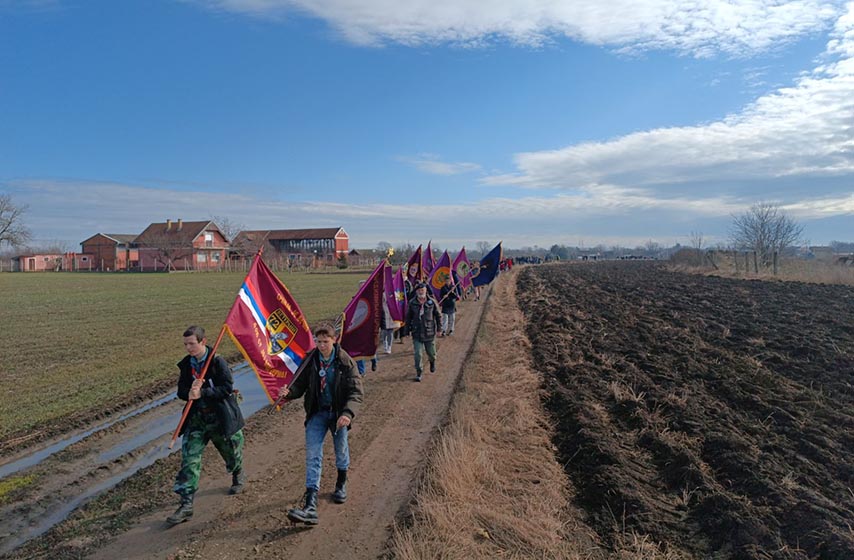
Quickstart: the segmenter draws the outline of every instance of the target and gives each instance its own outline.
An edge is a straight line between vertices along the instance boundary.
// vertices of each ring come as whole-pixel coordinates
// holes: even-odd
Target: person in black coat
[[[189,414],[182,428],[182,462],[173,489],[181,498],[181,503],[175,513],[166,520],[173,525],[189,520],[193,514],[193,498],[198,487],[201,469],[202,454],[208,442],[212,442],[225,462],[227,471],[232,473],[232,483],[229,493],[236,494],[242,491],[245,483],[245,476],[243,472],[244,421],[233,391],[233,378],[229,367],[222,357],[214,355],[207,343],[204,328],[191,325],[183,334],[183,343],[188,355],[178,363],[179,375],[177,394],[179,399],[192,402]],[[200,377],[207,361],[210,361],[204,380]]]
[[[286,514],[291,521],[314,525],[318,524],[317,499],[321,479],[324,441],[328,432],[332,433],[338,475],[332,498],[335,503],[343,504],[347,498],[346,484],[350,459],[348,439],[348,431],[354,418],[358,412],[363,399],[362,383],[355,362],[336,342],[336,332],[331,324],[320,324],[313,329],[317,347],[306,356],[307,363],[305,368],[289,387],[284,388],[281,393],[288,401],[303,397],[305,410],[306,488],[301,507],[290,509]]]
[[[453,282],[452,278],[448,277],[445,282],[440,291],[440,302],[442,315],[440,336],[449,336],[454,332],[455,321],[456,301],[459,300],[459,294],[456,287]]]
[[[416,284],[415,295],[408,303],[405,326],[413,340],[414,355],[416,374],[415,380],[420,382],[422,378],[422,351],[426,351],[429,361],[431,373],[435,372],[436,348],[435,339],[441,318],[436,301],[427,294],[427,286],[424,282]]]

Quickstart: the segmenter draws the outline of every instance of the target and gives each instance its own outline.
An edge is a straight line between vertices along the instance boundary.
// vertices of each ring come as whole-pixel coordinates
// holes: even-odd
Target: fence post
[[[778,251],[775,250],[773,253],[773,274],[776,276],[778,272]]]
[[[757,251],[753,251],[754,271],[757,275],[759,271],[758,268],[758,256]]]

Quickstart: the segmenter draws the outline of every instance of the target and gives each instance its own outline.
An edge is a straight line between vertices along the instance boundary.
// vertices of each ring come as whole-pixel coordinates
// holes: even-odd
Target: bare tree
[[[761,202],[752,206],[748,211],[742,214],[733,216],[733,223],[730,235],[734,246],[742,250],[750,250],[755,251],[757,259],[762,266],[767,267],[771,265],[774,253],[778,252],[786,247],[799,243],[804,228],[782,211],[777,204]]]
[[[492,247],[491,243],[487,241],[478,241],[475,246],[478,252],[480,253],[481,257],[485,256]]]
[[[393,255],[395,251],[394,250],[392,244],[386,241],[381,241],[377,243],[376,252],[384,257],[387,255]]]
[[[692,248],[694,250],[697,263],[698,266],[702,265],[702,254],[705,242],[703,233],[699,231],[691,231],[689,237],[689,241]]]
[[[657,242],[650,239],[644,244],[644,248],[646,252],[649,256],[657,256],[662,249],[661,244]]]
[[[31,239],[31,235],[30,231],[22,222],[22,216],[27,209],[27,205],[15,205],[12,200],[11,195],[5,194],[0,194],[0,248],[5,244],[12,246],[18,246],[23,244]]]
[[[176,264],[180,264],[180,260],[188,258],[192,255],[192,247],[188,247],[187,242],[174,235],[171,235],[165,232],[148,235],[142,245],[147,248],[156,249],[155,261],[159,262],[165,266],[168,271],[175,270]]]
[[[221,232],[229,242],[233,242],[239,232],[244,230],[247,228],[242,224],[237,222],[225,216],[214,215],[210,218],[217,226]]]
[[[390,260],[391,264],[396,265],[403,264],[407,262],[409,258],[416,249],[411,243],[407,242],[407,243],[400,244],[394,247],[394,253]]]

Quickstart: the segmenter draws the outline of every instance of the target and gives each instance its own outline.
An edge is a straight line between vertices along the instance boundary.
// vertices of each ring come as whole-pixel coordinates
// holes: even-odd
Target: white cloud
[[[44,181],[10,181],[0,185],[18,203],[28,204],[27,224],[39,240],[65,240],[71,247],[97,232],[139,234],[149,223],[181,218],[187,221],[205,220],[217,214],[251,229],[321,227],[345,227],[357,247],[373,247],[380,239],[394,243],[432,238],[445,246],[484,240],[504,239],[510,247],[538,244],[577,243],[581,237],[589,243],[624,244],[632,246],[640,239],[653,237],[667,243],[700,227],[711,237],[731,215],[745,210],[753,201],[721,196],[690,197],[684,196],[664,197],[639,189],[597,185],[571,193],[565,192],[519,198],[494,197],[466,204],[389,204],[366,202],[360,204],[319,201],[273,200],[248,194],[161,189],[109,183]],[[783,208],[804,219],[818,219],[854,212],[854,194],[846,199],[798,200]],[[659,228],[650,234],[648,227]]]
[[[551,0],[189,0],[211,8],[261,17],[281,17],[290,12],[303,13],[326,21],[349,41],[366,46],[392,42],[408,45],[447,43],[476,46],[501,38],[523,45],[540,45],[555,37],[565,37],[590,44],[607,46],[627,51],[655,49],[669,49],[702,57],[721,52],[738,57],[777,47],[796,38],[825,28],[841,11],[842,2],[831,0],[650,0],[643,2],[632,0],[581,0],[557,2]]]
[[[854,230],[854,193],[847,196],[837,197],[828,197],[811,200],[803,200],[788,204],[782,205],[780,208],[796,218],[803,219],[820,219],[820,218],[850,214],[852,218],[852,223],[849,231],[840,233],[843,235],[850,235]]]
[[[479,164],[467,162],[443,162],[436,154],[423,153],[416,157],[400,156],[398,160],[412,165],[421,171],[426,173],[438,175],[454,175],[478,171],[482,170]]]
[[[854,3],[848,13],[839,19],[826,49],[824,64],[797,79],[793,85],[761,97],[738,114],[731,115],[719,121],[697,126],[662,128],[630,134],[610,141],[585,143],[548,151],[521,153],[515,156],[516,172],[485,177],[482,182],[494,185],[514,185],[531,188],[570,189],[593,184],[642,185],[681,185],[685,187],[711,181],[720,183],[800,177],[854,177],[854,45]]]

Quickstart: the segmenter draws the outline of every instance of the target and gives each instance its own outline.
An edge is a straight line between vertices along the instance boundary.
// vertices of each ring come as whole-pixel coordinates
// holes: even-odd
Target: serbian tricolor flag
[[[456,281],[463,290],[467,290],[471,285],[471,266],[466,254],[465,247],[463,247],[453,262],[452,269],[456,276]]]
[[[422,280],[421,260],[422,258],[422,247],[420,244],[415,252],[410,257],[407,263],[406,276],[413,285]]]
[[[499,270],[499,264],[502,259],[502,249],[500,241],[488,254],[481,259],[478,268],[472,270],[472,284],[475,286],[480,286],[488,284],[495,278]]]
[[[384,294],[391,318],[401,326],[405,321],[405,312],[406,300],[402,271],[399,267],[396,273],[393,271],[391,266],[386,266],[384,273]],[[386,328],[392,328],[388,324]]]
[[[435,298],[439,301],[441,290],[447,279],[451,277],[451,261],[448,253],[446,250],[436,264],[430,277],[429,284]]]
[[[376,356],[383,310],[384,270],[387,265],[384,259],[359,289],[345,309],[340,346],[354,359],[367,358]]]
[[[254,370],[271,403],[275,403],[282,388],[290,385],[297,370],[308,352],[315,347],[313,336],[301,310],[281,280],[273,274],[260,257],[260,252],[255,258],[226,319],[225,326],[231,338]]]
[[[431,245],[431,241],[428,241],[428,244],[426,250],[422,255],[422,265],[423,277],[428,279],[432,277],[432,272],[436,265],[433,255]]]

